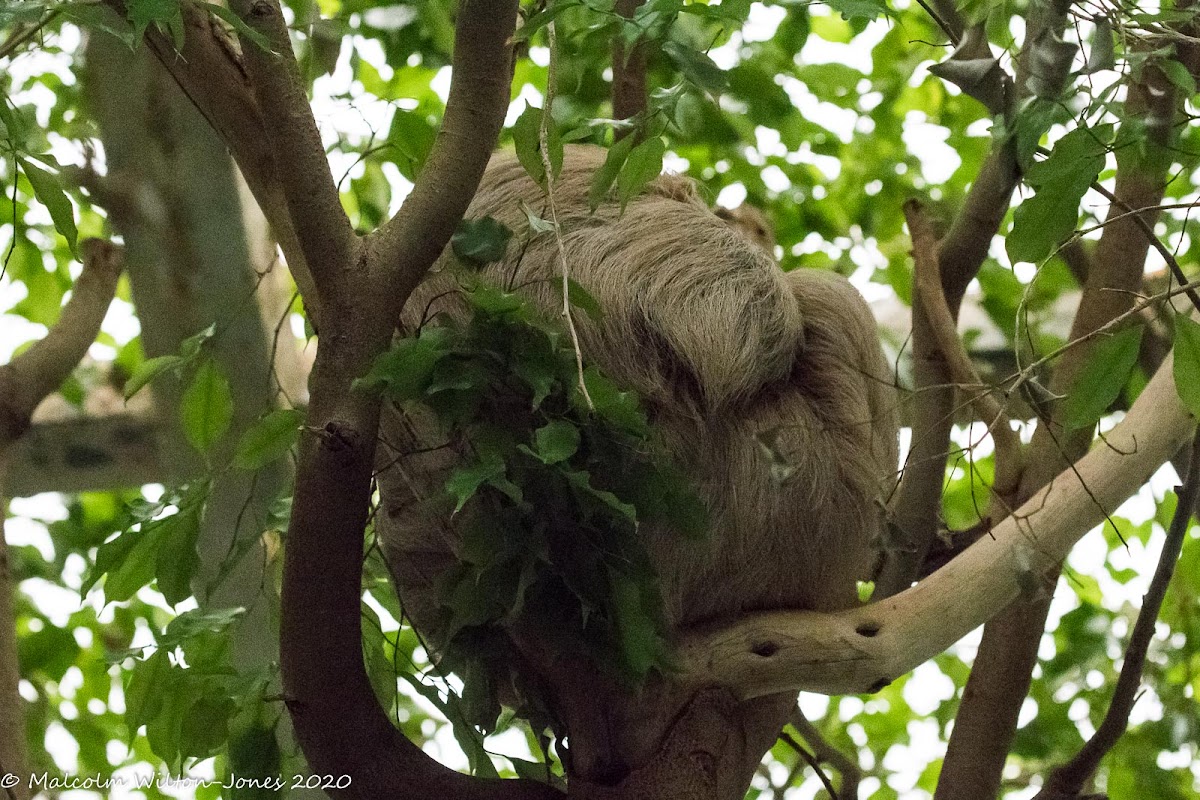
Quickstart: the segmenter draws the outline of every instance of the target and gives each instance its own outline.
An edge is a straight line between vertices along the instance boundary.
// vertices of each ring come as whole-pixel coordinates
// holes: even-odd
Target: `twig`
[[[1102,195],[1112,203],[1123,209],[1125,213],[1121,217],[1129,216],[1134,223],[1144,234],[1150,246],[1154,248],[1163,258],[1175,279],[1182,286],[1189,286],[1189,281],[1174,255],[1159,239],[1152,227],[1140,214],[1151,209],[1133,209],[1130,205],[1103,186],[1098,182],[1094,182],[1090,188]],[[1190,301],[1196,309],[1200,311],[1200,294],[1193,288],[1189,288],[1186,293]]]
[[[825,788],[829,793],[832,800],[839,800],[840,796],[828,776],[821,767],[817,758],[788,733],[782,732],[779,738],[790,746],[799,756],[806,763],[812,768]]]
[[[557,49],[555,24],[553,20],[546,25],[549,50],[549,60],[547,76],[547,89],[539,127],[539,150],[544,172],[546,196],[557,248],[562,276],[562,306],[561,315],[565,320],[571,337],[576,363],[579,388],[589,410],[594,410],[594,404],[584,380],[584,367],[582,351],[570,304],[570,282],[569,267],[557,213],[554,191],[555,177],[549,151],[549,130],[553,123],[552,110],[556,87]]]
[[[811,748],[814,754],[819,760],[829,764],[841,775],[842,781],[839,794],[847,800],[852,800],[858,797],[858,788],[863,774],[857,762],[830,743],[821,733],[812,722],[807,719],[798,705],[793,710],[789,721]]]
[[[1193,439],[1187,473],[1182,485],[1176,489],[1178,502],[1153,576],[1139,611],[1112,698],[1104,719],[1093,735],[1073,758],[1052,772],[1035,800],[1053,800],[1076,797],[1093,775],[1101,760],[1114,746],[1127,729],[1130,713],[1136,701],[1150,643],[1153,637],[1156,622],[1181,551],[1200,490],[1200,430]]]
[[[614,39],[612,54],[612,84],[611,95],[613,118],[619,120],[629,119],[645,112],[648,106],[646,80],[647,58],[647,45],[641,36],[627,52],[622,33],[619,29]],[[630,20],[645,0],[618,0],[614,10],[622,18]],[[619,139],[631,131],[618,129],[615,135]]]
[[[983,385],[968,357],[956,332],[956,326],[945,297],[941,282],[936,242],[931,226],[918,201],[910,200],[903,206],[913,245],[915,287],[920,296],[920,307],[927,317],[928,326],[921,326],[930,334],[948,365],[954,382],[961,385]],[[1016,490],[1021,474],[1021,442],[1002,406],[987,389],[971,395],[971,402],[994,438],[996,467],[993,491],[1004,497]]]
[[[26,28],[15,30],[6,41],[0,45],[0,59],[9,57],[19,48],[35,36],[54,20],[61,12],[61,8],[53,8],[42,19]]]

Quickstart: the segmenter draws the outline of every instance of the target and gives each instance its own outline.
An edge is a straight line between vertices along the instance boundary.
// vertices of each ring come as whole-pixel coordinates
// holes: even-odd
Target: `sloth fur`
[[[882,526],[881,500],[893,482],[897,461],[897,425],[892,377],[880,347],[875,323],[862,297],[841,276],[814,270],[782,271],[770,256],[707,208],[688,179],[665,174],[654,180],[622,210],[614,199],[589,212],[587,191],[606,154],[596,147],[571,146],[553,190],[569,275],[597,299],[604,313],[598,321],[576,312],[583,357],[618,383],[639,393],[673,460],[688,473],[711,514],[711,535],[699,542],[644,524],[641,529],[659,575],[669,624],[676,627],[736,617],[748,611],[779,608],[833,610],[856,604],[856,581],[870,578],[875,556],[871,542]],[[420,631],[436,610],[436,581],[453,563],[458,538],[442,504],[433,501],[459,457],[452,448],[403,455],[440,444],[427,421],[398,411],[385,417],[383,461],[392,465],[379,475],[383,505],[377,527],[406,612]],[[492,216],[515,231],[505,262],[491,265],[484,274],[521,287],[552,318],[562,307],[558,247],[552,232],[529,236],[523,205],[550,219],[546,196],[511,153],[494,156],[466,216]],[[646,702],[642,697],[635,708],[613,709],[598,739],[627,724],[632,742],[603,745],[618,752],[589,756],[593,773],[617,765],[632,767],[656,746],[675,708],[657,712],[663,718],[638,727]],[[432,311],[463,312],[446,254],[406,305],[402,326],[411,330]],[[571,722],[571,688],[554,689],[570,731],[572,750],[581,751],[589,737],[584,721]],[[764,720],[754,746],[769,746],[784,720]],[[554,665],[537,665],[551,685]],[[787,697],[768,716],[787,712]],[[747,755],[751,769],[761,753]]]

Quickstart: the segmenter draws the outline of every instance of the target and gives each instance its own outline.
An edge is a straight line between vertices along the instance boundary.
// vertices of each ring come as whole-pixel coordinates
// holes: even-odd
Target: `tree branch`
[[[60,386],[78,364],[94,341],[113,297],[122,262],[120,249],[104,240],[90,239],[82,242],[83,270],[73,285],[71,298],[63,308],[59,319],[45,337],[0,369],[0,450],[5,449],[27,430],[34,410],[43,399]]]
[[[236,44],[206,10],[185,2],[181,7],[185,29],[183,48],[177,51],[171,39],[153,28],[146,31],[145,41],[155,56],[217,133],[228,148],[269,224],[304,300],[306,311],[316,327],[320,324],[320,302],[287,205],[266,124],[238,54]],[[103,0],[124,19],[127,13],[124,0]]]
[[[347,263],[355,240],[354,232],[342,206],[290,41],[290,36],[278,0],[233,0],[231,7],[249,27],[262,35],[272,48],[270,53],[244,35],[240,36],[242,56],[264,125],[275,168],[275,180],[282,189],[295,234],[318,289],[322,290],[322,274]]]
[[[419,181],[397,214],[367,239],[374,260],[396,273],[396,290],[407,297],[447,243],[466,210],[491,156],[491,147],[480,148],[479,141],[496,142],[507,108],[512,72],[512,52],[507,39],[496,36],[490,23],[474,19],[480,0],[463,0],[460,12],[462,16],[455,48],[455,78],[451,86],[442,126],[423,172],[438,176],[438,180]],[[511,0],[503,0],[505,15]]]
[[[811,748],[817,759],[832,766],[841,775],[841,783],[838,797],[853,800],[859,796],[858,788],[862,777],[862,772],[856,760],[843,753],[830,743],[813,724],[804,715],[799,706],[793,709],[790,722],[800,735]]]
[[[22,719],[22,701],[18,692],[19,666],[17,659],[16,624],[13,600],[15,589],[3,532],[4,513],[7,503],[5,477],[11,464],[9,448],[28,429],[34,409],[69,376],[95,340],[114,294],[122,263],[121,251],[106,240],[88,239],[81,243],[83,270],[72,287],[72,295],[46,336],[0,369],[0,718],[11,735],[0,736],[0,758],[9,772],[18,775],[28,775]],[[29,796],[28,785],[19,784],[9,791],[9,796],[21,799]]]
[[[303,439],[284,563],[281,634],[284,692],[299,741],[315,772],[351,776],[352,785],[335,796],[355,798],[428,798],[548,800],[562,796],[549,785],[525,781],[490,782],[459,774],[437,763],[396,729],[377,701],[362,661],[360,615],[363,535],[367,519],[380,408],[379,396],[352,390],[352,384],[388,346],[406,296],[443,249],[475,191],[502,124],[508,101],[511,60],[507,42],[515,26],[517,0],[462,0],[457,21],[453,81],[443,126],[424,170],[399,215],[365,245],[315,242],[316,249],[340,260],[312,264],[326,310],[312,382],[307,434]],[[256,68],[271,89],[298,103],[278,65],[263,63]],[[322,226],[323,235],[342,238],[344,229],[340,224]],[[267,22],[278,37],[281,20],[268,15]]]
[[[872,692],[941,652],[1019,596],[1030,580],[1031,562],[1035,579],[1053,569],[1085,531],[1106,520],[1106,513],[1134,493],[1193,433],[1194,422],[1179,400],[1172,375],[1172,359],[1167,359],[1122,421],[1106,437],[1109,446],[1094,449],[1026,502],[1017,512],[928,579],[895,596],[866,606],[832,614],[792,611],[769,612],[742,619],[723,627],[694,630],[683,635],[678,653],[684,674],[698,685],[729,685],[741,699],[782,691],[813,691],[831,694]]]
[[[612,60],[612,111],[614,119],[625,120],[644,113],[648,106],[646,76],[648,51],[645,39],[640,39],[627,51],[622,33],[618,32],[613,41]],[[628,20],[632,18],[637,10],[646,0],[616,0],[615,13]],[[618,130],[618,138],[630,132]]]
[[[1112,748],[1127,729],[1129,716],[1137,697],[1149,646],[1154,634],[1155,625],[1184,542],[1191,518],[1200,494],[1200,432],[1192,441],[1188,470],[1182,485],[1176,490],[1178,501],[1155,572],[1138,614],[1110,705],[1100,726],[1075,757],[1052,772],[1045,785],[1034,800],[1075,800],[1094,774],[1101,760]]]

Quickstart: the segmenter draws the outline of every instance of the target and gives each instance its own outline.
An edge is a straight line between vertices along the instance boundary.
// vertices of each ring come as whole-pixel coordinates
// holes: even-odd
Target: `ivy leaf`
[[[454,513],[458,513],[475,494],[482,485],[505,474],[505,464],[503,459],[497,452],[484,452],[478,461],[471,465],[459,468],[453,471],[445,486],[446,490],[456,502]]]
[[[30,162],[26,159],[19,159],[21,167],[34,191],[35,196],[48,210],[56,230],[65,238],[72,252],[76,251],[78,232],[75,221],[73,206],[63,189],[57,177]]]
[[[1139,327],[1131,327],[1099,342],[1093,349],[1086,363],[1075,381],[1073,389],[1067,396],[1064,409],[1064,424],[1069,428],[1075,429],[1090,426],[1100,418],[1121,392],[1137,360],[1143,329]]]
[[[577,452],[580,441],[580,434],[578,429],[572,422],[562,419],[552,421],[535,432],[535,440],[537,448],[537,455],[544,464],[553,464],[567,460]]]
[[[662,171],[665,145],[661,137],[652,137],[633,148],[618,177],[618,189],[622,209],[624,209],[629,200],[638,195],[648,183],[658,177]]]
[[[1174,330],[1174,356],[1173,373],[1178,394],[1192,416],[1200,420],[1200,324],[1183,314],[1175,315]]]
[[[648,423],[634,392],[621,391],[613,382],[594,367],[588,367],[584,370],[583,381],[597,414],[626,432],[640,436],[648,433]],[[580,403],[583,398],[577,398]]]
[[[610,575],[613,609],[620,640],[621,653],[626,666],[635,678],[642,678],[654,667],[663,663],[666,649],[654,616],[648,612],[641,587],[638,582],[620,574],[610,571]]]
[[[297,443],[299,436],[299,429],[304,417],[302,412],[294,409],[278,409],[267,414],[244,432],[240,439],[233,461],[233,467],[248,470],[257,470],[285,455]]]
[[[144,361],[136,367],[124,386],[123,392],[126,402],[140,390],[160,375],[178,368],[187,361],[179,356],[168,355],[152,358]]]
[[[202,361],[181,399],[181,415],[184,433],[190,443],[198,452],[205,453],[228,430],[233,414],[233,401],[228,381],[214,360],[210,358]]]
[[[475,269],[480,269],[490,263],[499,262],[504,258],[512,233],[508,227],[490,216],[485,216],[478,219],[463,219],[451,240],[451,246],[456,257],[464,264]]]
[[[402,402],[417,399],[423,396],[428,386],[436,366],[448,353],[446,345],[447,335],[445,329],[435,326],[426,326],[417,337],[406,337],[395,342],[390,350],[378,357],[366,376],[353,382],[356,389],[384,388],[393,398]]]

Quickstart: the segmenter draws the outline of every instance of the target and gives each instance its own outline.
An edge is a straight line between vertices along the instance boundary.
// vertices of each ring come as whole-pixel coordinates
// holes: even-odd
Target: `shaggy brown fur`
[[[649,525],[642,526],[663,587],[669,623],[679,626],[770,608],[839,609],[856,603],[855,581],[869,577],[873,559],[870,540],[881,524],[880,497],[890,484],[897,464],[897,428],[891,379],[868,307],[849,283],[831,273],[803,270],[787,273],[700,202],[688,180],[664,174],[622,212],[612,201],[589,214],[586,193],[605,153],[597,148],[569,147],[554,191],[569,273],[598,300],[605,314],[598,322],[576,313],[584,358],[642,396],[674,459],[692,476],[711,512],[714,530],[706,541],[693,541]],[[431,615],[436,578],[453,562],[457,536],[438,504],[432,502],[457,456],[445,449],[402,459],[379,476],[384,506],[378,528],[405,607],[419,629]],[[582,712],[598,682],[577,693],[561,664],[536,664],[570,730],[575,772],[591,776],[638,765],[654,748],[683,699],[660,687],[658,709],[645,694],[629,705],[612,699],[601,723]],[[511,276],[552,315],[561,307],[560,282],[552,279],[559,270],[554,234],[526,237],[523,204],[549,218],[545,196],[511,154],[495,156],[467,216],[491,215],[517,231],[505,262],[489,268],[499,282]],[[410,329],[430,310],[460,310],[454,280],[442,264],[410,299],[402,321]],[[437,445],[425,421],[396,415],[385,421],[385,441],[398,451]],[[769,747],[792,698],[774,699],[769,712],[747,704],[747,724],[746,740]],[[533,663],[539,660],[526,641],[517,646]],[[762,752],[747,755],[751,770]]]

